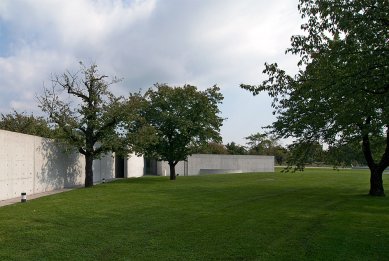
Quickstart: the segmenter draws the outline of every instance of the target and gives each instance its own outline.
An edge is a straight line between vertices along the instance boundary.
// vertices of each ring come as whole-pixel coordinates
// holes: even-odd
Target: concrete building
[[[19,197],[23,191],[29,195],[61,189],[82,186],[85,179],[85,157],[77,152],[64,152],[64,149],[52,140],[34,136],[0,130],[0,200],[4,200]],[[184,176],[189,175],[230,173],[255,172],[274,172],[274,156],[213,155],[197,154],[189,157],[187,161],[179,162],[176,167],[176,173]],[[153,175],[170,176],[168,162],[158,162],[133,155],[124,159],[109,153],[100,159],[94,161],[93,167],[94,173],[94,182],[98,183],[105,179],[140,177],[144,175]]]
[[[76,152],[70,153],[65,153],[63,149],[52,140],[34,136],[0,130],[0,200],[8,199],[18,197],[24,192],[28,195],[50,191],[58,189],[80,186],[84,185],[85,173],[85,163],[84,156]],[[138,177],[143,176],[144,170],[144,162],[143,157],[138,157],[134,155],[126,159],[120,159],[112,154],[103,156],[100,160],[95,160],[93,165],[94,175],[94,182],[98,183],[103,179]]]
[[[188,176],[207,174],[243,173],[254,172],[274,172],[274,156],[243,155],[226,155],[204,154],[195,154],[188,157],[188,160],[180,162],[176,165],[176,174]],[[158,162],[154,165],[151,163],[149,167],[154,167],[154,170],[150,171],[162,176],[170,176],[170,170],[167,162]],[[146,171],[148,170],[148,166],[146,164]]]

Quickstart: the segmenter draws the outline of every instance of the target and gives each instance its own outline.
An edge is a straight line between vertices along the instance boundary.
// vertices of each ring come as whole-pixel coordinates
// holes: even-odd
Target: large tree
[[[116,98],[107,88],[118,80],[114,79],[110,81],[106,80],[107,76],[99,74],[96,64],[87,67],[81,63],[81,70],[76,73],[66,72],[61,75],[53,77],[52,84],[52,88],[45,88],[43,95],[38,98],[42,110],[48,114],[50,119],[57,127],[59,131],[57,137],[69,145],[76,148],[79,152],[85,156],[85,187],[93,186],[93,160],[100,157],[104,153],[115,150],[118,143],[117,125],[119,122],[120,109],[119,102],[120,98]]]
[[[195,151],[194,153],[199,154],[228,154],[228,151],[224,145],[220,143],[214,142],[209,142],[209,143]]]
[[[231,142],[226,144],[226,148],[228,152],[228,154],[235,155],[246,155],[247,153],[247,148],[245,146],[238,144],[234,142]]]
[[[15,109],[12,113],[5,114],[1,114],[0,121],[0,129],[21,133],[49,138],[54,138],[54,130],[50,128],[49,124],[46,119],[40,116],[35,116],[32,114],[28,114],[25,112],[18,113]]]
[[[244,138],[247,140],[247,144],[249,148],[249,154],[264,155],[271,155],[272,153],[272,148],[278,146],[277,139],[277,138],[271,135],[270,136],[264,133],[258,133],[252,134]]]
[[[263,133],[259,133],[252,134],[244,138],[247,140],[247,144],[249,148],[248,150],[248,154],[257,155],[270,155],[274,156],[277,164],[280,165],[284,162],[287,154],[287,150],[280,145],[278,139],[274,135],[270,135]]]
[[[265,91],[273,98],[273,107],[278,115],[276,120],[271,127],[274,133],[282,137],[296,137],[298,142],[307,144],[319,141],[324,142],[332,146],[338,143],[349,143],[359,141],[366,161],[371,173],[369,195],[384,196],[384,191],[382,177],[382,173],[389,164],[389,17],[389,4],[387,0],[319,0],[315,1],[307,0],[300,0],[298,8],[305,22],[301,27],[305,34],[301,35],[296,35],[291,38],[291,46],[286,52],[300,56],[299,71],[296,75],[290,76],[276,64],[265,64],[264,73],[268,74],[268,79],[258,86],[241,85],[254,94]],[[385,147],[381,152],[379,157],[373,157],[372,139],[385,136]]]
[[[176,180],[175,167],[179,161],[186,160],[188,156],[195,152],[200,148],[212,141],[217,142],[221,141],[220,130],[223,120],[219,115],[220,111],[218,107],[223,98],[219,88],[215,86],[204,91],[199,91],[195,86],[185,85],[182,87],[171,87],[165,84],[156,84],[154,88],[149,89],[144,96],[134,95],[130,97],[129,101],[131,105],[129,111],[135,111],[131,106],[138,104],[138,119],[132,117],[127,126],[129,130],[129,138],[134,150],[147,156],[168,162],[170,169],[170,180]]]

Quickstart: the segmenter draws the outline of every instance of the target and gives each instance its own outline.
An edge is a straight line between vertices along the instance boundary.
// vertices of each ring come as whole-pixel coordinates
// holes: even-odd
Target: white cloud
[[[226,94],[223,116],[229,118],[223,131],[227,141],[248,135],[240,132],[235,126],[248,125],[247,131],[258,131],[262,116],[267,123],[273,119],[271,115],[263,115],[254,111],[262,103],[267,109],[257,109],[267,114],[272,111],[267,103],[261,101],[267,98],[248,99],[246,94],[238,87],[240,83],[256,83],[260,81],[263,63],[277,61],[292,70],[296,59],[284,59],[284,49],[289,46],[289,37],[296,33],[299,26],[297,10],[297,0],[248,0],[242,1],[228,0],[33,0],[1,0],[0,5],[0,35],[6,33],[6,37],[0,37],[0,47],[5,47],[0,52],[0,112],[8,112],[12,107],[29,110],[37,106],[32,94],[41,92],[43,83],[50,84],[50,75],[61,73],[68,69],[77,68],[79,60],[88,63],[96,62],[105,74],[124,78],[122,84],[113,87],[116,94],[126,94],[130,91],[151,87],[153,83],[160,82],[178,85],[186,83],[195,84],[203,89],[218,83]],[[239,114],[247,114],[247,110],[258,118],[258,124],[254,125],[253,120],[244,120]],[[245,103],[244,109],[237,107],[237,103]]]
[[[35,103],[34,99],[21,99],[18,93],[28,92],[33,89],[39,92],[45,82],[50,81],[50,74],[62,73],[65,69],[74,68],[79,60],[86,60],[86,62],[93,62],[104,59],[105,52],[113,52],[117,51],[110,38],[111,34],[129,27],[137,21],[148,18],[155,5],[155,1],[136,1],[126,6],[122,1],[93,1],[83,0],[63,1],[51,0],[2,1],[0,12],[1,22],[7,25],[13,33],[9,38],[13,40],[7,44],[11,47],[9,53],[0,59],[0,70],[4,77],[0,79],[2,93],[6,92],[22,102],[3,98],[1,108],[7,108],[6,102],[12,107],[23,109],[22,103],[26,103],[26,109],[33,107],[30,103]],[[106,61],[108,65],[102,65],[102,67],[109,67],[110,62]]]

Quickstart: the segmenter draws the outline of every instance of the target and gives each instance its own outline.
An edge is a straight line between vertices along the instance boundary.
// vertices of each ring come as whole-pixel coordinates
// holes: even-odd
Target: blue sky
[[[51,74],[60,74],[67,70],[77,70],[79,60],[87,64],[96,63],[102,73],[123,78],[122,82],[111,87],[116,95],[127,95],[140,89],[144,90],[159,82],[175,86],[187,83],[204,89],[217,84],[226,98],[221,106],[223,118],[227,118],[221,132],[224,143],[233,141],[245,145],[244,137],[257,132],[276,119],[272,112],[270,98],[264,93],[254,97],[249,93],[239,88],[240,83],[254,84],[258,83],[265,78],[261,73],[265,62],[278,62],[280,66],[291,72],[296,71],[297,58],[283,53],[290,44],[290,37],[294,34],[298,34],[301,22],[297,7],[297,0],[113,0],[0,0],[0,113],[9,113],[12,109],[40,114],[35,97],[41,93],[44,85],[50,86]]]

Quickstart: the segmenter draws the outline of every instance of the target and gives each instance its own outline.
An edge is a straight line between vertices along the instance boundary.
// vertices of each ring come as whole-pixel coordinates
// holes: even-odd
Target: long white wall
[[[62,149],[52,140],[34,136],[0,130],[0,200],[19,197],[22,192],[26,192],[29,195],[68,187],[83,186],[85,177],[85,163],[84,156],[78,153],[64,153]],[[103,178],[107,180],[115,178],[115,157],[112,155],[106,155],[99,160],[95,160],[93,165],[94,173],[94,182],[100,182]],[[125,162],[124,177],[136,177],[143,176],[143,157],[137,157],[133,155]]]
[[[180,175],[189,175],[212,174],[235,173],[260,172],[274,172],[274,156],[243,155],[227,155],[205,154],[195,154],[188,157],[187,162],[179,162],[176,166],[176,173]],[[170,173],[168,162],[159,162],[157,170],[157,175],[169,175]]]

